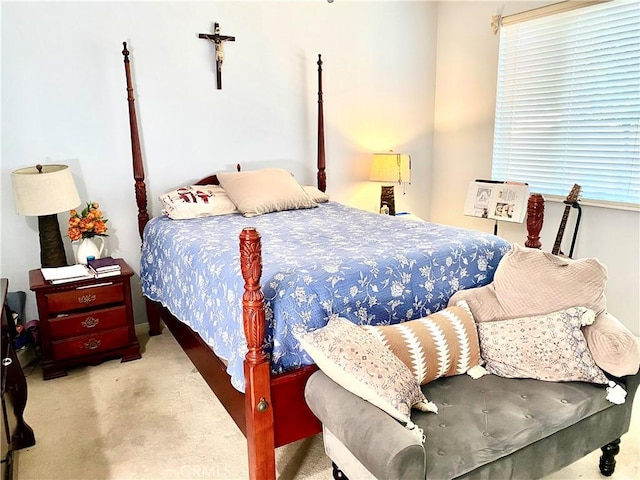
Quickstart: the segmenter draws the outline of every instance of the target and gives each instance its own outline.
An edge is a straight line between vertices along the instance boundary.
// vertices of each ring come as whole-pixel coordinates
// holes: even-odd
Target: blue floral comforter
[[[506,241],[490,234],[425,222],[414,221],[359,210],[334,202],[328,202],[313,209],[279,212],[252,218],[231,215],[174,221],[164,216],[153,218],[146,226],[141,259],[141,282],[144,295],[164,305],[175,316],[195,330],[220,358],[226,360],[234,387],[244,392],[243,362],[247,349],[243,328],[241,303],[244,283],[240,272],[238,235],[244,227],[256,227],[262,238],[263,272],[261,283],[265,298],[267,328],[265,349],[271,357],[272,372],[279,373],[313,363],[291,333],[297,324],[311,330],[325,325],[330,315],[337,314],[359,324],[389,324],[422,317],[446,307],[449,297],[458,290],[481,286],[490,282],[501,258],[511,247]]]

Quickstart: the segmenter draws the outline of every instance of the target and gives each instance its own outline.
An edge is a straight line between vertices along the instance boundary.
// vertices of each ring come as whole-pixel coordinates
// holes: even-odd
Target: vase
[[[80,242],[77,249],[76,254],[76,259],[77,263],[83,264],[87,264],[87,257],[93,257],[96,259],[101,258],[102,253],[104,248],[104,241],[102,237],[98,236],[91,238],[83,238]],[[97,245],[96,240],[100,240],[100,246]]]

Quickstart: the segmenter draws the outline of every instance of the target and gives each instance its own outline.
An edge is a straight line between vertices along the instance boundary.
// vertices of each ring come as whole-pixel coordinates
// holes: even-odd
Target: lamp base
[[[60,230],[57,214],[38,216],[38,220],[41,254],[40,252],[41,266],[44,268],[53,268],[67,265],[66,256]]]
[[[381,200],[380,207],[382,208],[383,203],[386,203],[389,209],[389,215],[395,215],[394,189],[394,186],[381,186]]]

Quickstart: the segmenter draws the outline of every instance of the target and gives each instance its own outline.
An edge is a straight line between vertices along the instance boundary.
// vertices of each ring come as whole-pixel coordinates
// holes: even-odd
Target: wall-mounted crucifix
[[[216,73],[217,89],[222,89],[222,67],[224,56],[224,42],[229,41],[235,41],[235,37],[233,36],[220,35],[220,28],[217,22],[214,25],[214,34],[199,34],[199,38],[206,39],[215,44]]]

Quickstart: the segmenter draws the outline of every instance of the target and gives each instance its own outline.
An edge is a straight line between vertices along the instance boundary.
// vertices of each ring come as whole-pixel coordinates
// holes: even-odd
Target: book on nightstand
[[[96,278],[101,278],[120,275],[121,271],[119,264],[110,256],[97,259],[88,259],[87,264],[88,268],[93,272]]]
[[[94,278],[94,273],[84,265],[79,264],[75,265],[49,268],[40,268],[44,279],[48,281],[52,284],[59,284]]]

